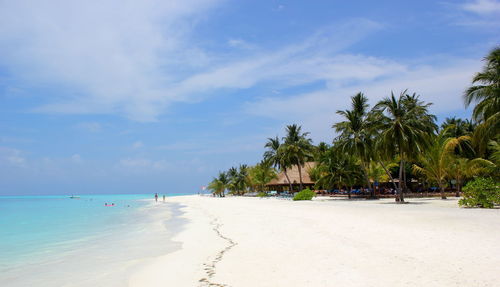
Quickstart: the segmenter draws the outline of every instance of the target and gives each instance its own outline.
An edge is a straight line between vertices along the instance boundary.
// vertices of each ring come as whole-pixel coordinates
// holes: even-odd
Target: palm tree
[[[273,165],[269,162],[264,160],[260,162],[260,163],[249,169],[249,175],[253,183],[261,189],[258,191],[264,191],[264,185],[271,181],[273,179],[277,177],[276,172],[272,166]]]
[[[300,190],[304,189],[303,188],[302,173],[302,168],[305,164],[305,162],[313,158],[313,149],[312,140],[307,137],[310,134],[307,132],[302,133],[300,126],[294,125],[288,125],[286,129],[287,135],[283,139],[284,143],[281,147],[283,150],[283,156],[290,161],[289,162],[298,167],[299,175],[300,186]]]
[[[228,186],[227,186],[231,194],[237,194],[239,186],[238,185],[238,169],[234,167],[231,167],[227,172],[228,182]]]
[[[275,138],[268,138],[268,142],[264,145],[267,150],[264,154],[264,160],[269,162],[273,167],[283,171],[288,182],[291,193],[292,191],[292,184],[289,178],[287,171],[291,166],[289,159],[285,157],[280,139],[276,136]]]
[[[414,164],[412,169],[415,173],[424,175],[428,180],[437,183],[440,191],[442,199],[446,199],[445,193],[445,188],[447,184],[446,178],[448,177],[447,168],[450,163],[450,157],[451,153],[448,141],[443,132],[442,132],[433,140],[431,145],[424,152],[420,154],[419,159],[420,165]]]
[[[345,186],[348,191],[348,198],[351,198],[351,189],[362,176],[359,172],[360,168],[355,158],[351,155],[342,152],[332,146],[319,161],[315,171],[317,179],[316,182],[316,187],[329,189],[336,188],[340,189]]]
[[[477,174],[480,170],[481,165],[486,162],[482,159],[478,159],[470,160],[465,158],[461,158],[455,154],[455,150],[463,146],[471,141],[471,137],[466,135],[458,137],[446,137],[449,133],[447,129],[443,129],[433,140],[431,146],[422,153],[419,158],[420,165],[415,164],[412,169],[417,173],[425,175],[427,179],[437,183],[441,192],[442,199],[446,199],[444,192],[447,183],[447,179],[454,179],[457,181],[458,193],[464,178]],[[450,128],[454,128],[452,125]]]
[[[483,68],[483,70],[475,75],[472,81],[474,85],[468,88],[464,95],[464,99],[466,107],[470,105],[474,102],[476,104],[473,110],[473,119],[479,123],[478,129],[484,139],[481,146],[482,150],[485,150],[488,140],[493,138],[498,137],[500,126],[500,47],[495,47],[485,59],[486,64]]]
[[[246,192],[249,185],[249,180],[248,167],[245,163],[239,166],[239,167],[237,175],[235,179],[236,180],[237,192],[238,195],[242,195]]]
[[[399,185],[397,189],[396,198],[396,202],[404,202],[404,196],[402,191],[403,171],[405,167],[405,163],[424,151],[429,145],[429,139],[437,129],[435,122],[435,116],[428,113],[428,109],[431,104],[422,102],[416,94],[409,95],[404,91],[397,97],[393,94],[377,103],[373,110],[374,123],[376,123],[379,134],[378,139],[379,143],[376,146],[380,148],[379,153],[389,160],[398,156],[400,161],[399,174]]]
[[[447,130],[446,135],[448,137],[455,137],[455,138],[466,135],[470,135],[474,132],[475,124],[466,118],[465,120],[458,118],[458,119],[454,117],[449,118],[449,117],[445,119],[445,120],[441,125],[441,130]]]
[[[208,189],[212,190],[214,195],[217,195],[221,197],[224,197],[224,192],[227,187],[229,182],[227,176],[225,172],[219,172],[219,174],[217,178],[213,178],[213,180],[209,183],[208,188]]]
[[[360,159],[362,169],[368,189],[370,190],[371,198],[375,197],[368,174],[368,166],[371,159],[371,154],[373,143],[371,136],[371,122],[369,119],[368,106],[368,100],[361,92],[350,98],[352,99],[351,110],[337,111],[337,114],[341,115],[345,120],[341,122],[337,123],[332,126],[339,135],[336,139],[339,148],[341,152],[346,152],[355,156]]]
[[[330,147],[327,143],[323,142],[321,142],[315,147],[314,148],[314,159],[315,161],[319,161],[319,160],[324,153],[327,152]]]
[[[466,180],[480,174],[485,173],[491,168],[495,166],[492,162],[481,158],[470,159],[456,156],[452,156],[450,162],[446,168],[447,174],[449,175],[449,179],[455,180],[456,184],[456,197],[460,197],[461,188],[465,180]]]

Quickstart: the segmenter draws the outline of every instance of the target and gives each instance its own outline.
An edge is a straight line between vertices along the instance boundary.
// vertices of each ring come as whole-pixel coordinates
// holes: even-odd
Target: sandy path
[[[184,205],[185,217],[191,221],[175,239],[183,242],[183,249],[159,258],[153,263],[134,275],[130,280],[131,286],[500,286],[500,210],[461,209],[456,207],[456,200],[419,200],[404,206],[393,204],[391,200],[349,202],[340,200],[328,201],[296,202],[287,200],[248,198],[215,198],[191,196],[171,199]]]

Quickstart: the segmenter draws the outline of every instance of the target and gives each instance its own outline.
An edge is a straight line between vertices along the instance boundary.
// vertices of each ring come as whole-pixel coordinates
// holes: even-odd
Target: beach
[[[84,287],[89,286],[127,286],[129,275],[146,265],[160,254],[165,254],[180,248],[180,244],[169,239],[177,232],[184,222],[176,218],[179,206],[173,203],[155,202],[151,195],[83,195],[76,200],[63,196],[40,196],[0,197],[0,285],[12,287],[37,286],[43,287],[62,286]],[[115,203],[111,206],[105,206],[106,203]]]
[[[498,268],[500,264],[500,210],[466,209],[457,207],[457,199],[411,199],[409,204],[402,205],[394,204],[393,199],[373,200],[346,200],[326,198],[316,198],[312,201],[295,202],[290,200],[269,198],[232,197],[220,198],[193,195],[168,198],[170,202],[180,204],[182,213],[181,218],[187,220],[181,231],[171,239],[181,244],[181,249],[159,256],[145,264],[130,276],[128,285],[133,287],[146,286],[498,286],[500,279]]]

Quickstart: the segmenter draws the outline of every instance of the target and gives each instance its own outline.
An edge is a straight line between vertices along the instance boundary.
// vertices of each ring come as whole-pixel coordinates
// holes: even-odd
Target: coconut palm
[[[294,125],[287,125],[286,131],[287,135],[283,138],[284,144],[279,148],[282,148],[283,155],[287,162],[297,166],[299,174],[300,190],[304,189],[303,188],[302,173],[302,169],[307,161],[313,159],[313,149],[312,140],[308,138],[309,133],[307,132],[302,133],[300,126]]]
[[[482,163],[483,159],[478,159],[471,161],[464,158],[462,159],[455,154],[456,149],[464,146],[471,141],[471,137],[466,135],[458,137],[447,137],[448,133],[448,129],[444,129],[432,140],[432,144],[422,153],[419,155],[418,160],[420,164],[413,165],[413,169],[416,173],[424,175],[429,180],[438,184],[440,189],[442,198],[446,199],[444,192],[447,183],[447,179],[454,179],[461,184],[465,176],[471,176],[473,173],[478,171],[478,165]],[[452,125],[450,128],[454,128]]]
[[[455,180],[456,188],[456,197],[460,197],[461,188],[465,180],[484,173],[488,173],[488,170],[495,166],[492,162],[481,158],[470,159],[456,156],[452,156],[450,161],[446,169],[449,179]]]
[[[441,130],[447,130],[446,135],[448,137],[455,137],[455,138],[466,135],[470,135],[474,132],[475,124],[469,120],[467,119],[464,120],[459,118],[453,117],[447,117],[443,123],[441,125]]]
[[[268,142],[265,145],[266,150],[264,154],[264,160],[269,162],[273,167],[279,170],[283,171],[289,185],[290,193],[292,190],[292,184],[288,175],[287,171],[292,165],[290,161],[283,152],[282,144],[281,144],[280,140],[277,136],[274,138],[268,138]]]
[[[372,189],[368,173],[368,166],[371,159],[371,154],[373,143],[371,136],[371,121],[369,120],[368,103],[368,99],[361,93],[359,93],[350,98],[352,99],[351,110],[340,110],[336,112],[346,120],[337,123],[332,126],[339,135],[336,139],[340,151],[354,155],[360,160],[361,166],[366,182],[367,187],[371,192],[371,197],[374,198],[374,190]]]
[[[238,195],[242,195],[246,192],[249,185],[249,181],[248,166],[245,164],[243,164],[239,166],[236,176],[234,178],[234,183],[236,187],[236,194]]]
[[[315,161],[319,161],[319,160],[324,153],[327,152],[330,147],[327,143],[323,142],[321,142],[315,147],[314,148],[314,159]]]
[[[251,180],[255,185],[259,187],[259,191],[263,191],[264,189],[264,185],[271,181],[273,179],[277,177],[276,172],[269,161],[261,161],[260,163],[249,169],[249,175],[251,179]]]
[[[377,138],[379,142],[375,145],[381,150],[376,151],[389,160],[398,156],[400,161],[399,174],[399,184],[396,195],[396,201],[400,202],[404,202],[404,196],[402,191],[403,173],[405,166],[405,162],[415,158],[419,154],[423,152],[429,145],[430,139],[437,129],[435,122],[435,116],[428,113],[428,109],[431,104],[422,102],[416,94],[409,95],[404,91],[397,97],[393,94],[377,103],[373,110],[373,116],[379,134]]]
[[[472,81],[473,86],[469,87],[464,94],[465,105],[468,106],[475,102],[476,104],[473,110],[473,119],[479,123],[478,129],[482,135],[480,138],[484,139],[481,145],[481,150],[485,151],[488,140],[498,136],[500,128],[500,47],[495,47],[485,59],[486,64],[483,68],[483,70],[475,75]]]
[[[217,178],[213,178],[213,180],[209,183],[208,188],[208,189],[212,190],[214,195],[217,195],[221,197],[224,197],[224,193],[229,184],[228,178],[225,172],[219,172],[219,174]]]
[[[437,183],[440,191],[442,199],[446,199],[445,193],[446,179],[448,177],[447,168],[450,163],[450,158],[451,152],[447,146],[447,139],[441,132],[433,141],[432,145],[427,148],[424,152],[420,154],[419,160],[420,164],[413,164],[413,170],[415,173],[424,175],[429,181]]]
[[[357,160],[352,156],[335,149],[336,148],[330,148],[324,155],[318,163],[315,177],[317,176],[316,187],[329,189],[336,188],[340,189],[345,186],[348,191],[348,198],[351,198],[351,192],[352,188],[359,180],[363,175],[359,172],[361,167],[357,164]]]

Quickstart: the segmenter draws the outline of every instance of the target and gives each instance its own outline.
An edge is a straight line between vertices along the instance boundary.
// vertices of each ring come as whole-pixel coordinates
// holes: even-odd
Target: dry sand
[[[218,198],[195,196],[168,198],[183,205],[184,217],[190,221],[174,239],[183,243],[182,249],[160,257],[131,276],[129,283],[133,286],[336,286],[500,286],[500,210],[461,209],[457,207],[457,200],[424,199],[412,200],[408,205],[397,205],[391,200],[365,201],[327,200],[317,199],[307,202],[294,202],[289,200],[248,198]]]

